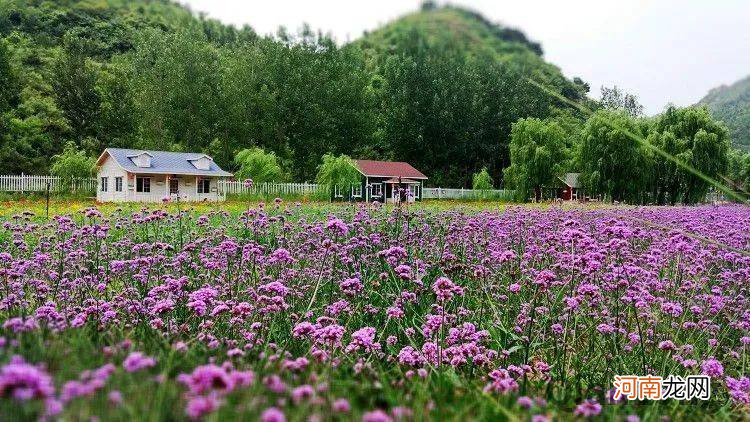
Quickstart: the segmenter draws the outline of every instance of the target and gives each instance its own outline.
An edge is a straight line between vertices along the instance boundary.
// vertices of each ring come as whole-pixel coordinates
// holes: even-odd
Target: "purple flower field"
[[[278,203],[237,212],[153,209],[102,213],[95,209],[49,220],[26,212],[4,220],[0,234],[0,419],[135,420],[211,419],[288,420],[544,420],[596,417],[623,420],[738,418],[750,409],[748,362],[750,332],[750,208],[743,206],[677,208],[543,209],[512,207],[501,211],[337,206],[312,208]],[[710,375],[710,400],[629,401],[612,397],[614,375]]]

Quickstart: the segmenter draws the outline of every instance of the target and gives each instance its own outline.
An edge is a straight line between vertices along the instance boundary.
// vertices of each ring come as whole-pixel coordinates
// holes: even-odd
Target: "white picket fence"
[[[273,183],[267,182],[254,184],[248,188],[243,181],[220,180],[218,183],[218,191],[220,195],[235,194],[266,195],[274,195],[278,196],[293,195],[306,196],[326,192],[328,187],[324,185],[305,183]]]
[[[433,188],[423,187],[422,199],[485,199],[512,199],[515,192],[512,190],[478,190],[458,188]]]
[[[17,192],[21,193],[28,192],[45,192],[48,188],[53,192],[91,192],[92,194],[96,191],[97,183],[96,178],[75,178],[71,180],[64,180],[56,176],[50,176],[28,175],[23,174],[19,175],[0,175],[0,192]]]
[[[97,178],[78,178],[67,181],[55,176],[23,175],[0,175],[0,192],[46,192],[48,183],[51,192],[89,192],[95,194],[97,186]],[[244,181],[218,180],[218,193],[223,196],[230,194],[243,194],[277,196],[297,195],[302,196],[310,196],[319,194],[327,197],[329,188],[325,185],[306,183],[257,183],[250,187],[245,186]],[[514,191],[510,190],[481,190],[446,188],[433,188],[423,187],[421,199],[512,199]]]

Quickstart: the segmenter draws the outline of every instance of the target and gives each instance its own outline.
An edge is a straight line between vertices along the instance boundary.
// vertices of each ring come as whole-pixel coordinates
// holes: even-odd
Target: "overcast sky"
[[[750,0],[547,0],[504,1],[500,0],[453,0],[453,4],[467,6],[482,13],[491,20],[522,29],[531,39],[541,42],[547,60],[559,66],[568,77],[580,76],[592,86],[592,95],[598,97],[601,86],[617,85],[626,91],[637,95],[649,114],[659,113],[669,101],[678,105],[690,105],[699,100],[709,89],[722,84],[728,84],[750,74]],[[261,34],[275,33],[279,25],[295,31],[306,21],[312,28],[330,32],[340,43],[356,39],[366,30],[371,30],[388,21],[419,8],[421,0],[276,0],[268,1],[238,0],[180,0],[195,11],[237,26],[248,24]]]

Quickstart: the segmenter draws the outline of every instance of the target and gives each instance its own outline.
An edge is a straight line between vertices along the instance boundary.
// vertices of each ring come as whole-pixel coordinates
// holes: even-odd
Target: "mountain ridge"
[[[750,75],[730,84],[724,84],[711,89],[697,104],[706,106],[714,117],[724,122],[729,128],[733,145],[743,150],[750,151]]]

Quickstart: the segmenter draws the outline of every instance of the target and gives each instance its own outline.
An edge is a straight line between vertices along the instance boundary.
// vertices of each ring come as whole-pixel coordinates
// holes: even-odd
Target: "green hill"
[[[466,55],[468,57],[485,57],[525,72],[525,76],[535,76],[537,81],[555,88],[567,97],[573,99],[582,99],[588,90],[584,83],[576,78],[576,83],[566,79],[557,66],[544,61],[542,45],[531,40],[520,30],[491,22],[480,14],[468,9],[452,6],[439,7],[425,7],[420,11],[406,15],[376,30],[366,34],[355,42],[381,65],[390,56],[401,53],[415,53],[414,45],[418,44],[430,54],[440,57],[453,53]]]
[[[749,76],[730,85],[725,85],[712,89],[705,97],[700,100],[698,104],[707,106],[712,115],[716,118],[722,121],[729,127],[732,141],[735,146],[746,151],[750,151],[750,76]]]
[[[448,6],[439,8],[428,7],[393,21],[353,42],[364,52],[369,69],[384,80],[381,108],[381,140],[394,157],[409,161],[428,172],[438,176],[434,183],[469,185],[471,174],[486,166],[495,180],[501,180],[501,170],[509,164],[508,144],[511,124],[523,117],[547,117],[568,106],[531,84],[530,80],[543,84],[550,90],[572,100],[584,99],[589,87],[577,78],[575,82],[565,78],[559,69],[542,58],[542,46],[530,40],[520,31],[490,22],[479,14],[462,8]]]
[[[52,47],[61,45],[65,35],[71,33],[93,41],[98,49],[93,53],[103,57],[127,51],[133,47],[133,37],[148,27],[171,32],[187,29],[203,31],[210,40],[219,43],[230,42],[255,35],[248,27],[239,30],[214,20],[198,16],[185,7],[170,0],[1,0],[0,5],[0,34],[8,36],[14,33],[29,37],[38,47]]]

